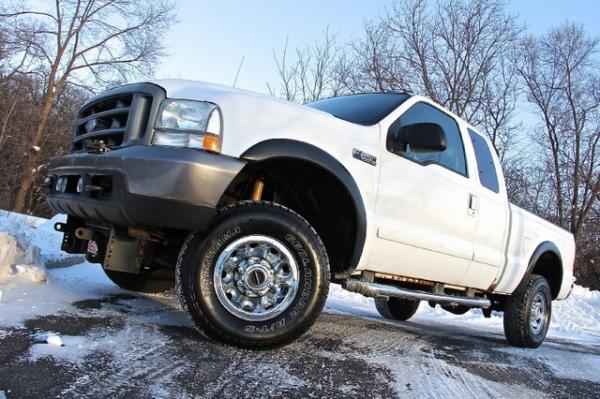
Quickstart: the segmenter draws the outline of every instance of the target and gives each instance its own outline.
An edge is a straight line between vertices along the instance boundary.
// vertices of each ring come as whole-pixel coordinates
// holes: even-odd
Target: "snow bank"
[[[40,217],[12,212],[4,210],[0,210],[0,225],[2,224],[2,220],[10,220],[15,221],[28,226],[35,228],[44,223],[49,219]]]
[[[50,219],[39,218],[28,215],[18,214],[4,211],[0,211],[0,232],[6,232],[16,239],[23,248],[38,248],[38,262],[27,262],[30,263],[38,263],[48,268],[68,266],[80,263],[84,261],[83,256],[77,255],[71,255],[61,251],[62,234],[57,233],[54,229],[55,222],[65,222],[65,215],[58,215]]]
[[[23,277],[32,282],[46,282],[47,278],[46,269],[41,261],[39,247],[21,242],[6,232],[0,232],[0,283],[5,282],[14,277]]]
[[[65,215],[59,215],[49,220],[30,216],[0,211],[0,327],[19,325],[25,320],[42,315],[54,314],[73,309],[72,303],[80,300],[97,298],[120,291],[105,275],[100,266],[83,263],[84,257],[66,254],[61,251],[62,234],[53,230],[54,223],[65,220]],[[39,284],[35,283],[48,280],[48,284]],[[62,268],[56,269],[57,264]],[[51,342],[57,338],[50,338]]]
[[[61,235],[54,231],[53,226],[57,221],[64,220],[62,215],[49,220],[26,215],[12,213],[0,210],[0,304],[4,304],[9,298],[8,292],[13,287],[22,283],[45,283],[48,279],[47,266],[53,266],[71,263],[81,263],[82,257],[76,257],[63,253],[60,249],[62,239]]]
[[[0,281],[6,280],[12,273],[12,267],[14,263],[15,259],[17,255],[17,243],[15,239],[6,233],[0,233]]]
[[[561,332],[576,333],[588,333],[600,336],[600,291],[592,291],[581,286],[575,285],[571,294],[566,300],[562,301],[553,302],[553,310],[551,328]]]

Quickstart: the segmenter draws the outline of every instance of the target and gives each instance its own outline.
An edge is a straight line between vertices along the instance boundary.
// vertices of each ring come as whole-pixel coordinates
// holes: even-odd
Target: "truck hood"
[[[216,84],[189,80],[158,80],[150,82],[163,88],[166,92],[167,97],[212,102],[219,106],[223,115],[224,132],[222,153],[232,156],[240,156],[246,149],[260,141],[278,138],[286,138],[312,143],[315,139],[314,134],[329,135],[333,139],[344,137],[361,142],[371,144],[378,140],[379,126],[361,126],[338,118],[328,113],[273,97],[249,91]]]
[[[233,101],[240,102],[248,101],[254,103],[259,103],[271,110],[275,110],[282,111],[287,109],[290,112],[300,112],[320,118],[327,118],[335,122],[339,121],[345,124],[353,124],[340,119],[328,113],[312,108],[275,97],[251,91],[213,83],[192,80],[178,79],[163,79],[149,82],[162,87],[166,91],[167,97],[172,98],[192,99],[196,100],[213,102],[221,106],[222,103],[228,103]]]

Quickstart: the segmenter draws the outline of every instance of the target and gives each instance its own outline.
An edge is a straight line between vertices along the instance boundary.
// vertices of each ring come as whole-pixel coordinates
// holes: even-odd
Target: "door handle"
[[[472,194],[469,194],[469,202],[468,206],[469,210],[469,214],[473,216],[477,212],[479,204],[477,195],[470,193]]]

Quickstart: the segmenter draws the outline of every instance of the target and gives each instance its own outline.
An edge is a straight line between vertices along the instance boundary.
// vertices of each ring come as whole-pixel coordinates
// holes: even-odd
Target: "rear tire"
[[[507,341],[514,346],[532,348],[536,348],[541,345],[547,333],[551,317],[551,309],[552,299],[550,286],[544,277],[537,275],[531,275],[526,286],[512,294],[506,301],[504,312],[504,330]]]
[[[281,346],[299,337],[313,325],[322,310],[327,296],[330,276],[328,258],[323,243],[313,228],[298,214],[282,206],[264,201],[258,202],[244,201],[225,208],[217,217],[209,231],[202,233],[191,233],[182,247],[177,264],[176,277],[180,301],[198,330],[204,335],[215,340],[246,348],[267,348]]]
[[[457,306],[442,305],[441,307],[448,312],[457,315],[462,315],[467,313],[467,312],[472,309],[466,306],[456,305]]]
[[[159,293],[173,289],[175,286],[175,280],[172,271],[166,273],[162,273],[158,271],[146,274],[142,274],[128,273],[104,269],[103,269],[108,278],[115,284],[121,288],[127,290],[144,293]]]
[[[376,309],[384,318],[405,321],[411,318],[416,312],[421,302],[417,300],[404,299],[389,297],[377,297],[375,300]]]

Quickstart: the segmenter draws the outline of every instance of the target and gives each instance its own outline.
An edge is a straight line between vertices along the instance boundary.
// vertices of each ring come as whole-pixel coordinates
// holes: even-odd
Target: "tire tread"
[[[375,305],[378,312],[385,318],[394,320],[405,321],[411,318],[416,312],[420,304],[420,301],[405,299],[393,298],[379,297],[375,299]]]
[[[213,325],[202,311],[198,309],[197,315],[199,319],[195,318],[189,310],[186,296],[182,292],[182,277],[183,261],[186,253],[190,248],[190,244],[195,238],[200,237],[212,228],[202,232],[195,231],[189,234],[182,245],[176,264],[176,283],[178,296],[183,309],[197,330],[206,338],[214,342],[223,342],[250,349],[269,349],[278,347],[288,344],[302,335],[314,324],[324,306],[328,295],[330,275],[329,261],[324,244],[314,228],[298,213],[280,204],[267,201],[249,201],[239,201],[223,207],[219,209],[211,226],[217,223],[230,214],[248,208],[262,207],[266,209],[279,211],[283,214],[292,214],[307,228],[315,235],[319,253],[323,254],[325,264],[320,266],[325,267],[324,286],[317,307],[318,311],[313,312],[310,318],[299,328],[295,332],[281,339],[269,341],[257,342],[240,339],[225,333]]]
[[[534,342],[529,336],[529,321],[527,315],[529,308],[529,298],[534,295],[534,291],[540,284],[544,284],[549,287],[545,278],[538,275],[531,275],[527,285],[507,298],[504,311],[503,322],[505,336],[508,342],[515,346],[533,348],[539,347],[541,343]]]

